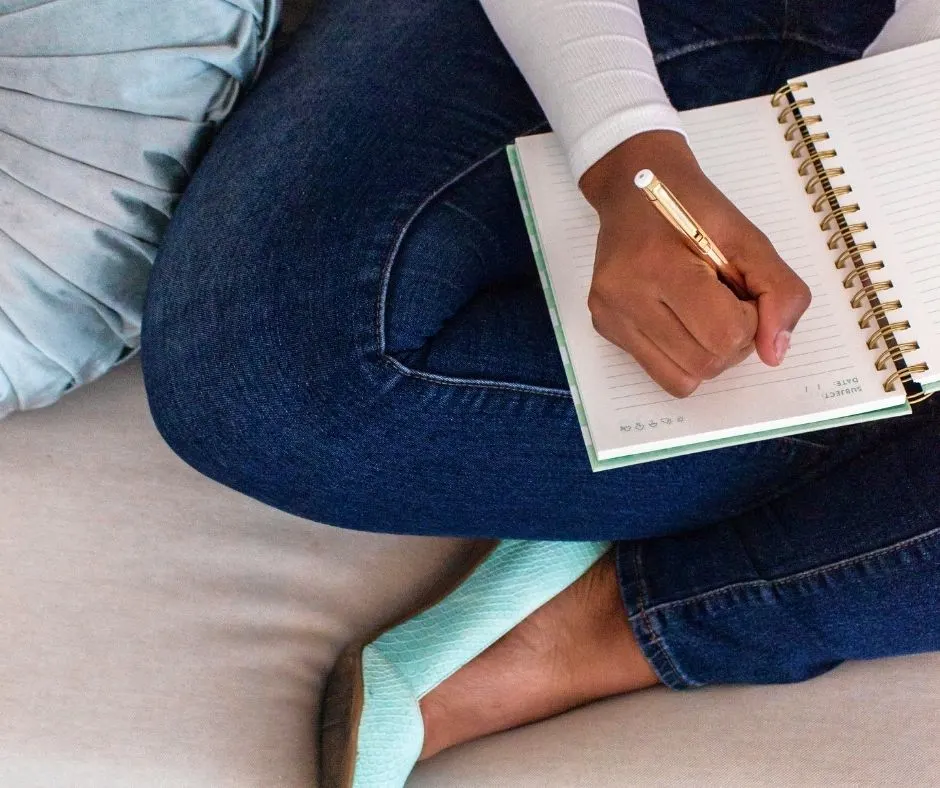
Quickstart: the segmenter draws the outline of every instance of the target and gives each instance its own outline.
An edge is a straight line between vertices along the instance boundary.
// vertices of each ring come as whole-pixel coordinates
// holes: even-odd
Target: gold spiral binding
[[[808,151],[813,148],[816,142],[824,141],[831,138],[827,132],[812,134],[804,134],[802,140],[795,146],[791,149],[791,157],[795,159],[801,158],[801,152],[805,147]]]
[[[886,370],[889,361],[899,359],[903,359],[903,354],[918,350],[921,346],[916,342],[909,342],[907,343],[901,343],[895,347],[890,348],[884,351],[878,358],[875,363],[876,370],[880,372]]]
[[[778,107],[782,101],[786,100],[789,106],[796,102],[792,94],[799,90],[808,88],[808,84],[804,81],[790,81],[777,90],[771,98],[771,103],[773,107]]]
[[[856,279],[860,280],[864,275],[884,268],[884,263],[880,261],[870,263],[856,264],[852,271],[843,279],[843,286],[846,290],[852,288]]]
[[[870,309],[857,321],[860,328],[865,329],[869,328],[872,318],[884,317],[888,312],[895,311],[902,308],[902,303],[898,300],[886,302]]]
[[[852,186],[844,185],[833,187],[829,181],[828,176],[823,175],[826,185],[824,191],[816,200],[813,205],[813,211],[817,213],[821,212],[825,206],[830,203],[833,199],[853,192]]]
[[[815,99],[810,98],[808,99],[804,99],[787,104],[777,117],[777,122],[781,124],[785,123],[788,115],[792,115],[795,110],[798,109],[815,105]]]
[[[907,321],[901,321],[880,327],[870,335],[866,342],[867,346],[870,350],[874,350],[878,347],[879,341],[883,340],[887,341],[887,336],[892,334],[896,331],[901,331],[910,329],[910,323]]]
[[[869,229],[868,224],[864,222],[859,223],[849,224],[844,230],[841,228],[837,230],[831,235],[827,241],[827,247],[831,250],[837,249],[840,241],[842,241],[844,232],[850,233],[854,235],[865,231]]]
[[[851,262],[853,258],[860,254],[877,249],[875,242],[865,242],[857,244],[855,248],[849,248],[842,252],[836,260],[835,267],[840,270],[844,268],[847,262]],[[882,261],[875,261],[881,264]]]
[[[815,151],[812,155],[805,157],[798,170],[800,176],[805,177],[809,168],[814,166],[818,162],[827,159],[835,158],[837,154],[834,150],[826,150],[822,151]]]
[[[821,230],[829,231],[831,223],[834,219],[840,226],[840,231],[845,239],[844,229],[840,223],[840,219],[844,221],[846,215],[859,212],[860,208],[858,204],[852,204],[844,206],[839,206],[828,213],[820,223]]]
[[[895,382],[899,381],[908,384],[913,382],[912,375],[916,373],[928,372],[929,368],[926,363],[921,362],[916,364],[907,366],[905,369],[896,371],[890,374],[885,382],[884,387],[887,392],[893,391]],[[930,395],[921,391],[917,394],[910,396],[909,400],[914,404],[928,398]]]
[[[792,141],[794,133],[798,131],[802,134],[805,129],[810,125],[814,125],[822,121],[821,116],[816,115],[799,118],[793,121],[783,134],[786,141]]]
[[[850,303],[853,309],[857,309],[861,307],[866,300],[871,303],[874,299],[877,303],[877,293],[883,292],[894,288],[892,280],[885,280],[883,281],[875,282],[858,290],[851,300]]]
[[[846,218],[861,211],[858,203],[843,204],[841,198],[853,192],[852,187],[846,184],[834,185],[833,180],[846,174],[844,168],[830,161],[839,155],[833,147],[819,144],[831,139],[828,133],[814,128],[824,123],[820,114],[805,115],[804,110],[817,104],[812,97],[797,97],[797,93],[809,87],[805,81],[790,81],[776,91],[771,98],[772,107],[779,108],[777,122],[785,126],[784,139],[793,143],[790,152],[792,159],[802,159],[798,169],[799,175],[805,179],[804,189],[808,195],[817,195],[812,204],[814,213],[826,212],[819,224],[821,231],[828,233],[827,246],[832,251],[844,247],[834,262],[837,269],[851,268],[842,281],[846,289],[857,288],[850,301],[853,311],[867,304],[868,308],[858,320],[859,328],[865,330],[875,327],[866,340],[867,347],[874,352],[883,342],[885,349],[874,363],[878,372],[886,371],[889,362],[895,367],[883,383],[885,392],[894,391],[898,384],[902,385],[909,403],[919,402],[929,396],[913,378],[915,374],[929,370],[925,363],[910,363],[905,355],[920,348],[915,341],[899,341],[897,334],[910,329],[910,323],[905,320],[891,321],[889,315],[903,307],[899,300],[880,301],[879,294],[892,289],[894,284],[889,280],[872,280],[872,274],[886,267],[882,260],[866,260],[864,256],[877,248],[876,242],[856,238],[870,228],[865,221],[851,221]]]
[[[809,178],[804,188],[807,194],[814,194],[817,186],[822,185],[823,179],[837,177],[845,174],[844,168],[840,167],[834,168],[827,168]]]

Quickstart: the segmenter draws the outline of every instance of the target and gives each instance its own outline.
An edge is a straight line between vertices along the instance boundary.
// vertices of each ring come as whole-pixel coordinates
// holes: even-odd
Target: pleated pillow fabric
[[[158,245],[177,201],[212,135],[261,68],[280,9],[280,0],[0,0],[0,415],[53,404],[65,391],[95,379],[138,349],[145,288]]]

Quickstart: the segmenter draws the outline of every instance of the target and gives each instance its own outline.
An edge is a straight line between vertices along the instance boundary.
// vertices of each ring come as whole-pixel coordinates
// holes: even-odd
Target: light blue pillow
[[[0,0],[0,418],[13,411],[50,405],[66,391],[96,378],[138,349],[144,293],[155,253],[176,203],[217,125],[227,116],[239,94],[256,76],[269,46],[282,0]]]

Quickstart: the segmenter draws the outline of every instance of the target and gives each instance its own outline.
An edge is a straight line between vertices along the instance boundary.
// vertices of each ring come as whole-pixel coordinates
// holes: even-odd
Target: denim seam
[[[421,371],[408,367],[392,356],[383,354],[381,360],[397,372],[405,376],[417,378],[440,385],[447,385],[462,388],[472,388],[506,390],[517,392],[532,393],[564,399],[571,399],[570,391],[565,391],[539,387],[528,384],[444,376]]]
[[[759,580],[734,583],[684,599],[659,604],[645,609],[643,615],[658,613],[730,593],[738,590],[750,588],[773,588],[841,569],[858,565],[871,559],[889,555],[920,543],[940,536],[940,527],[882,548],[819,567],[772,580]]]
[[[642,545],[638,543],[633,546],[633,576],[637,585],[636,608],[638,612],[628,617],[631,622],[639,625],[642,635],[637,639],[649,662],[665,685],[673,689],[682,689],[702,685],[691,678],[681,668],[669,649],[663,637],[648,614],[649,595],[642,564]],[[621,551],[617,550],[615,555],[618,566],[618,577],[622,577]]]
[[[767,35],[768,36],[744,36],[736,38],[698,42],[658,54],[654,58],[654,62],[658,65],[668,62],[676,58],[699,52],[708,49],[731,44],[762,42],[780,42],[779,38]],[[828,53],[853,57],[858,57],[861,53],[855,49],[837,47],[808,37],[792,34],[786,37],[783,41],[792,41],[815,46]]]
[[[379,293],[376,306],[376,335],[378,354],[383,362],[402,375],[436,384],[467,388],[491,389],[541,395],[562,399],[571,399],[570,390],[538,386],[530,384],[493,380],[455,377],[426,372],[409,367],[387,352],[385,322],[386,324],[387,301],[392,271],[397,260],[406,236],[416,220],[437,198],[472,172],[504,151],[506,146],[501,146],[474,162],[444,183],[423,200],[403,224],[382,271]],[[523,131],[522,135],[532,133],[547,125],[544,121],[531,128]]]
[[[783,436],[764,443],[765,447],[775,446],[783,453],[785,447],[790,447],[787,451],[795,447],[811,448],[819,454],[816,458],[803,460],[800,471],[789,477],[782,477],[767,487],[763,494],[743,505],[731,506],[724,510],[720,518],[698,523],[698,527],[707,527],[752,513],[772,503],[817,478],[821,468],[831,454],[830,447],[793,436]]]

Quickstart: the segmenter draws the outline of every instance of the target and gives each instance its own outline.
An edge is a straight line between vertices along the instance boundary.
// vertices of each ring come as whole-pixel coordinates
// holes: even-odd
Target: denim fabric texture
[[[222,130],[182,199],[152,276],[143,333],[144,373],[155,422],[183,460],[220,482],[293,514],[347,528],[422,535],[563,540],[614,540],[624,604],[635,632],[664,682],[677,689],[719,682],[787,682],[815,676],[844,660],[940,649],[940,493],[933,490],[940,404],[926,403],[914,417],[763,442],[597,474],[591,474],[503,149],[514,137],[548,128],[544,116],[474,0],[323,0]],[[716,0],[644,5],[644,15],[664,83],[678,109],[773,92],[789,76],[858,58],[892,12],[891,0]]]

